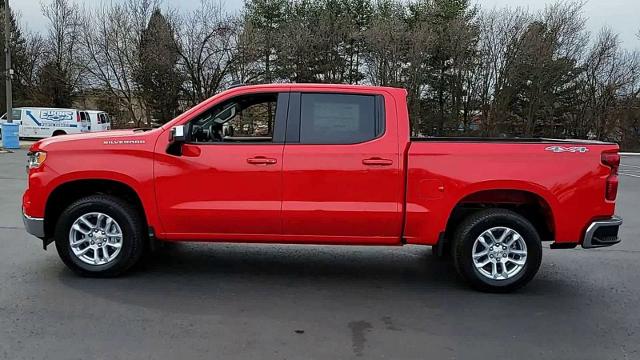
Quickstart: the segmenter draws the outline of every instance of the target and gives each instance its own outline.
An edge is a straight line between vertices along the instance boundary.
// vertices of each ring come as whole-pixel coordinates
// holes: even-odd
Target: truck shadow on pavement
[[[458,276],[450,262],[432,255],[430,248],[417,246],[397,248],[270,245],[176,244],[169,249],[161,249],[128,275],[114,279],[92,279],[78,277],[65,268],[59,272],[60,281],[69,288],[113,301],[189,313],[193,312],[220,311],[220,306],[235,306],[239,304],[269,304],[278,307],[288,304],[325,305],[347,303],[392,304],[396,302],[429,302],[445,305],[453,299],[488,298],[514,299],[533,294],[561,292],[564,284],[536,280],[526,288],[512,295],[483,294],[470,289]]]
[[[543,265],[537,278],[521,290],[511,294],[487,294],[472,290],[458,277],[450,263],[431,255],[431,249],[423,247],[381,248],[210,244],[206,245],[180,244],[160,252],[129,275],[114,279],[90,279],[77,277],[59,263],[56,274],[69,302],[95,305],[95,314],[85,316],[98,319],[107,312],[113,320],[146,328],[150,326],[171,327],[171,333],[208,334],[207,341],[214,341],[223,334],[241,344],[260,338],[304,348],[313,348],[331,358],[335,349],[348,350],[356,357],[366,358],[390,343],[407,344],[405,350],[438,349],[436,358],[449,358],[451,350],[457,347],[463,358],[477,358],[477,349],[481,349],[492,358],[506,339],[514,340],[516,345],[540,354],[538,344],[553,344],[556,348],[564,346],[569,355],[579,348],[585,353],[613,351],[616,359],[624,351],[635,351],[635,346],[625,346],[628,339],[624,336],[612,339],[608,350],[602,350],[600,340],[611,332],[632,335],[639,326],[634,302],[623,302],[613,311],[603,311],[597,304],[608,303],[613,288],[625,299],[633,298],[634,290],[608,280],[582,276],[571,267],[581,262],[568,263],[553,255]],[[590,268],[603,261],[598,257],[586,255],[581,260]],[[316,346],[323,339],[335,339],[334,345]],[[112,313],[107,309],[119,309]]]

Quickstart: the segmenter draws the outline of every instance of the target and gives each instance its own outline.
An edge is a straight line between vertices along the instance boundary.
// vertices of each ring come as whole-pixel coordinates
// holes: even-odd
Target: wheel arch
[[[141,198],[135,187],[125,181],[107,178],[84,178],[82,179],[73,179],[59,183],[49,195],[45,204],[44,228],[46,238],[52,238],[55,231],[55,227],[60,215],[70,204],[79,199],[87,196],[99,194],[105,194],[115,196],[133,205],[139,212],[146,225],[149,221]]]
[[[471,187],[458,198],[451,210],[447,219],[444,237],[446,239],[450,238],[458,223],[471,214],[483,209],[492,208],[503,208],[512,210],[530,220],[544,242],[554,240],[556,231],[556,219],[553,212],[557,202],[553,196],[545,188],[539,188],[528,183],[522,184],[517,183],[503,184],[496,184],[484,183]]]

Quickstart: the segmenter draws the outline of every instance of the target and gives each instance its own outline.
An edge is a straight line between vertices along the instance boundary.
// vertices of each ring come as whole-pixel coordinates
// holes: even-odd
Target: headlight
[[[28,153],[28,159],[27,170],[32,169],[38,168],[43,164],[45,160],[47,155],[46,152],[40,151],[36,151],[38,152],[32,152]]]

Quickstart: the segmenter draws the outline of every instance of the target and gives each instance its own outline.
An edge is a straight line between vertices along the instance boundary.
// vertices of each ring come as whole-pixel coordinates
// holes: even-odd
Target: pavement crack
[[[0,229],[16,230],[20,230],[24,229],[23,227],[9,226],[0,226]]]
[[[613,249],[601,249],[597,251],[604,252],[621,252],[636,253],[640,253],[640,250],[631,250]]]

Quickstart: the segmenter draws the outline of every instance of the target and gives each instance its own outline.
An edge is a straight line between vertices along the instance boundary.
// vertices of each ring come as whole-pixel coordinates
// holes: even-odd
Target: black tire
[[[55,230],[55,238],[56,248],[60,257],[66,266],[81,276],[96,277],[116,277],[126,272],[140,260],[144,252],[147,241],[147,237],[143,218],[139,211],[128,203],[116,197],[105,195],[94,195],[77,200],[65,209],[58,219]],[[89,265],[78,258],[72,251],[69,240],[69,234],[74,221],[83,215],[92,212],[100,212],[109,216],[118,223],[122,231],[122,247],[119,254],[109,263],[101,265]]]
[[[473,287],[481,291],[492,292],[509,292],[517,289],[527,284],[536,274],[540,266],[542,257],[542,249],[540,237],[534,226],[524,217],[512,211],[504,209],[490,209],[476,212],[465,219],[457,228],[453,240],[453,257],[455,266],[459,274]],[[527,253],[524,267],[512,277],[507,279],[491,279],[483,275],[474,265],[472,255],[473,245],[477,238],[485,231],[495,227],[508,227],[518,232],[526,244]]]

